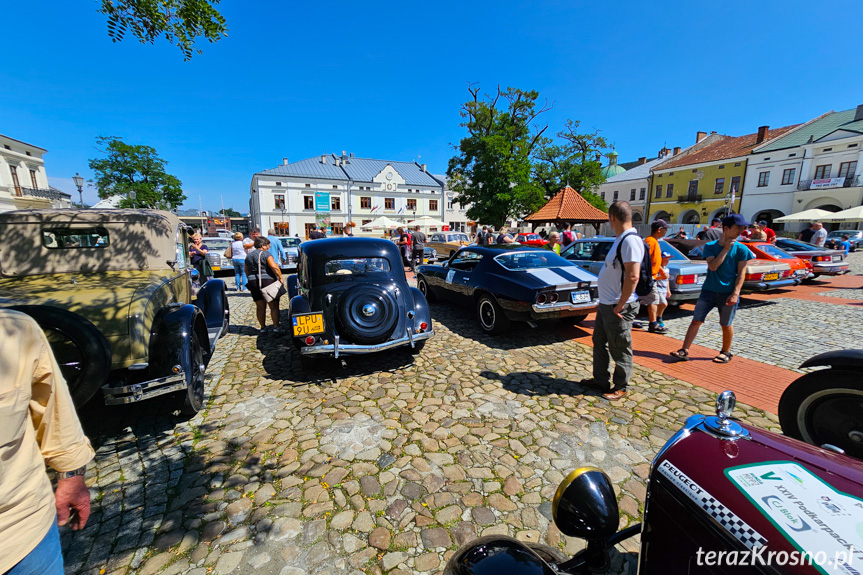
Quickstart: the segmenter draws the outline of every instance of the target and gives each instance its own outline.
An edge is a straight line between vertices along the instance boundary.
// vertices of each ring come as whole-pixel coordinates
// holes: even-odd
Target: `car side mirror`
[[[554,523],[562,533],[568,536],[592,540],[604,540],[615,534],[619,524],[619,511],[612,483],[606,474],[596,467],[582,467],[570,473],[559,485],[553,499],[552,508]]]

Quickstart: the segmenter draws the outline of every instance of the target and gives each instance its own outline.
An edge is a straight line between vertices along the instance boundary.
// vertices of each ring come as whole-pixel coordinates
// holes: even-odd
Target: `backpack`
[[[649,245],[636,233],[626,235],[634,235],[643,241],[644,253],[639,272],[639,275],[635,290],[636,295],[643,297],[651,293],[653,289],[655,281],[652,275],[652,263]],[[617,249],[616,258],[620,260],[622,265],[621,276],[621,286],[624,282],[625,266],[622,257],[622,245],[625,238],[624,236],[618,244]]]
[[[563,232],[563,237],[564,239],[563,246],[567,246],[575,241],[573,234],[570,230],[567,230]]]

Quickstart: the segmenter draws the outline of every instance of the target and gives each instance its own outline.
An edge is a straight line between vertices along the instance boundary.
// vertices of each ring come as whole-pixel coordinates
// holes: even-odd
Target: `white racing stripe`
[[[550,285],[559,285],[572,283],[574,282],[560,275],[551,269],[545,268],[541,268],[539,269],[530,269],[525,271],[537,279]]]

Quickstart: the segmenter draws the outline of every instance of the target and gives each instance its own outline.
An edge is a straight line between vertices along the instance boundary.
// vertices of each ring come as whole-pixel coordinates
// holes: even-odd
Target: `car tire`
[[[422,294],[425,298],[427,302],[434,302],[436,299],[436,297],[424,276],[420,275],[417,279],[417,287]]]
[[[511,322],[501,307],[492,296],[486,294],[481,296],[477,301],[477,314],[480,326],[483,331],[490,335],[498,335],[504,333],[509,329]]]
[[[80,408],[95,395],[107,381],[111,368],[111,350],[107,340],[98,328],[91,322],[82,316],[66,310],[49,306],[27,305],[10,308],[30,315],[45,333],[69,390],[75,407]]]
[[[817,446],[828,444],[844,449],[847,455],[863,460],[863,378],[859,371],[828,369],[806,374],[794,381],[783,393],[780,399],[778,413],[783,434]]]
[[[587,318],[589,314],[584,314],[582,315],[575,315],[562,318],[563,321],[569,324],[574,325],[579,325]]]
[[[227,296],[227,290],[225,290],[223,301],[224,303],[224,320],[222,330],[220,331],[219,338],[225,337],[229,331],[230,327],[230,307],[229,300]]]
[[[337,308],[337,321],[341,332],[346,340],[356,344],[371,345],[385,342],[394,331],[399,319],[400,308],[392,292],[376,285],[368,284],[361,284],[347,290],[340,296]],[[366,314],[368,308],[370,313]]]
[[[204,349],[199,339],[197,332],[193,330],[190,337],[188,365],[190,366],[190,372],[187,376],[187,386],[185,391],[181,392],[181,401],[180,410],[183,415],[191,417],[198,413],[204,404],[206,366]]]

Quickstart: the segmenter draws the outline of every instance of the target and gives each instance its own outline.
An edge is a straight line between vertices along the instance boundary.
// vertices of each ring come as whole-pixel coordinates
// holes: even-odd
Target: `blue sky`
[[[690,145],[698,129],[736,135],[754,132],[761,125],[780,126],[802,122],[827,111],[848,109],[863,103],[857,35],[847,32],[860,7],[856,0],[820,2],[584,2],[579,0],[552,2],[278,2],[226,0],[218,6],[227,20],[229,36],[185,63],[179,50],[163,41],[143,46],[132,38],[113,44],[95,0],[45,2],[4,5],[0,51],[5,57],[0,72],[0,133],[49,149],[45,164],[52,184],[71,193],[74,172],[93,177],[86,160],[96,157],[95,136],[108,135],[155,147],[184,185],[187,207],[217,209],[221,203],[247,212],[251,177],[256,171],[328,152],[351,151],[358,156],[400,160],[422,159],[434,173],[443,173],[461,135],[459,112],[469,80],[491,90],[497,84],[537,90],[555,106],[541,118],[557,132],[567,118],[580,120],[584,129],[598,128],[614,144],[623,161],[656,154],[659,148]],[[95,200],[95,189],[85,189],[85,200]]]

